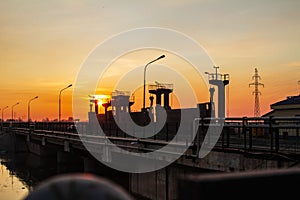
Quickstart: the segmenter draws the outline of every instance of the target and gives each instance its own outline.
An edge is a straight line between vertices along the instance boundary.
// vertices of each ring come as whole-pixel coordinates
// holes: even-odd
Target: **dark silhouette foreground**
[[[39,199],[48,200],[133,200],[126,191],[118,185],[106,179],[90,174],[82,173],[84,174],[68,174],[58,175],[47,180],[43,182],[39,185],[30,193],[26,196],[24,200],[41,200]]]

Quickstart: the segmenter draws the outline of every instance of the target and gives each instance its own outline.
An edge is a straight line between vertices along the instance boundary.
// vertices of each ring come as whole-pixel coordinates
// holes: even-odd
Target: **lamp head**
[[[161,59],[165,57],[165,55],[161,55],[158,59]]]

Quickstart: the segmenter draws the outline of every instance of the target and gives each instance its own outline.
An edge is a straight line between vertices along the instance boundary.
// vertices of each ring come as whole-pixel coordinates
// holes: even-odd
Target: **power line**
[[[260,108],[259,95],[261,95],[261,93],[258,88],[260,87],[258,86],[263,86],[264,88],[264,84],[263,84],[258,81],[262,79],[261,78],[258,74],[258,71],[256,67],[255,69],[255,73],[253,77],[252,75],[252,80],[254,80],[254,82],[249,84],[249,88],[250,86],[254,86],[254,88],[255,88],[252,94],[256,95],[255,96],[254,111],[254,117],[260,117]]]

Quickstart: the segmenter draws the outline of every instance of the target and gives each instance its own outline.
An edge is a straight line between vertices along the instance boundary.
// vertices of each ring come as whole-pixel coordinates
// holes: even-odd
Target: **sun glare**
[[[109,95],[105,95],[102,94],[98,95],[93,95],[96,101],[97,99],[98,101],[98,105],[101,105],[105,103],[108,103],[111,97]]]

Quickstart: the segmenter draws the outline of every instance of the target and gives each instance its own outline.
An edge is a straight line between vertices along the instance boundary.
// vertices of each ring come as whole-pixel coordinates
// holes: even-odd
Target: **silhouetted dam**
[[[184,199],[185,191],[188,191],[187,185],[205,174],[241,173],[238,179],[242,179],[246,175],[241,172],[281,169],[299,169],[299,118],[269,118],[265,119],[243,118],[229,118],[225,120],[223,131],[212,151],[205,157],[200,159],[197,145],[202,145],[206,136],[205,131],[210,124],[203,118],[198,121],[197,126],[196,132],[187,132],[187,137],[191,134],[196,134],[195,141],[189,145],[186,151],[175,161],[166,167],[152,172],[142,173],[127,173],[112,169],[102,162],[117,162],[121,157],[131,159],[130,155],[116,150],[112,147],[105,145],[107,140],[127,151],[136,152],[152,152],[172,142],[173,147],[180,148],[187,145],[182,141],[172,141],[172,136],[177,124],[168,124],[163,134],[158,137],[139,139],[127,135],[112,124],[106,126],[105,130],[107,134],[103,137],[95,132],[89,132],[89,123],[55,123],[49,122],[45,123],[39,122],[33,124],[23,123],[4,123],[2,127],[0,146],[10,152],[29,152],[41,158],[31,164],[43,163],[42,158],[53,159],[57,165],[64,163],[71,163],[83,171],[110,177],[114,181],[121,185],[130,193],[145,199]],[[83,144],[83,140],[94,145],[98,152],[109,152],[100,163],[88,152]],[[160,158],[164,162],[168,161],[168,155],[175,152],[165,152],[164,156]],[[151,165],[152,161],[142,157],[144,165]],[[253,179],[258,186],[265,183],[260,179]],[[83,130],[84,137],[77,132],[78,128]],[[76,129],[71,129],[72,125],[76,125]],[[198,193],[194,195],[202,195]]]

